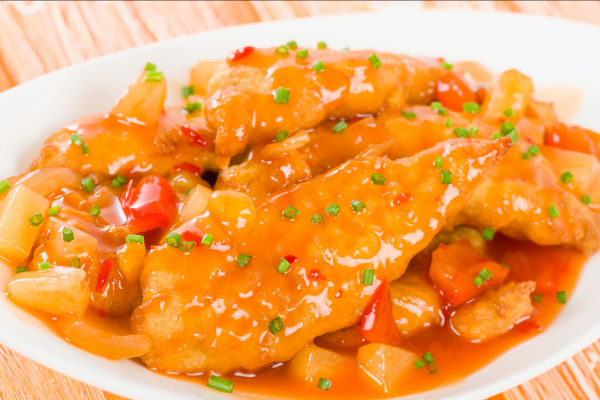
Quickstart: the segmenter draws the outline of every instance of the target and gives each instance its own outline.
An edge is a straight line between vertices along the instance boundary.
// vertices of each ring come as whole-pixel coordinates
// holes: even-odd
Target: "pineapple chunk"
[[[41,237],[40,244],[40,251],[45,252],[51,264],[68,265],[75,258],[80,258],[82,265],[86,262],[97,259],[97,239],[94,237],[54,217],[50,217],[47,225],[46,234]],[[74,238],[70,243],[63,240],[62,232],[63,228],[67,228],[73,231]],[[38,250],[34,256],[34,266],[38,259]]]
[[[367,375],[373,380],[387,393],[389,392],[392,387],[402,380],[407,372],[414,368],[413,363],[417,358],[414,354],[408,351],[383,344],[373,343],[361,347],[358,351],[358,362]]]
[[[146,249],[144,244],[136,243],[127,243],[123,249],[119,252],[117,260],[118,260],[118,267],[128,284],[139,282],[139,279],[142,272],[144,258],[146,254]]]
[[[44,222],[36,226],[32,226],[30,222],[30,218],[35,215],[40,214],[46,219],[46,212],[50,206],[50,201],[40,195],[24,185],[20,185],[11,189],[5,199],[0,202],[0,255],[15,263],[20,264],[29,256],[34,243],[44,226]]]
[[[304,380],[310,382],[317,382],[321,378],[331,379],[334,374],[339,371],[344,362],[340,356],[333,352],[318,347],[311,343],[295,355],[288,363],[288,368],[291,373],[300,380]]]
[[[190,80],[191,84],[194,88],[196,94],[201,96],[206,94],[207,87],[210,80],[215,73],[225,65],[222,61],[202,61],[190,70]]]
[[[31,307],[56,315],[82,315],[86,313],[90,298],[90,289],[85,281],[86,272],[79,269],[64,267],[55,267],[45,271],[27,272],[16,274],[8,286],[9,292],[16,301]]]
[[[487,93],[482,107],[484,117],[493,119],[504,118],[503,112],[509,108],[513,109],[515,121],[524,114],[529,102],[530,97],[534,90],[532,79],[513,69],[505,72],[497,79],[493,83],[490,89]]]
[[[153,126],[157,125],[159,116],[164,110],[164,102],[166,97],[167,87],[166,80],[164,76],[160,82],[146,82],[145,79],[149,71],[144,70],[135,82],[127,88],[124,94],[113,108],[110,113],[116,117],[123,118],[136,123],[142,123],[147,126]]]
[[[209,198],[212,193],[212,190],[201,185],[198,185],[184,203],[181,209],[177,220],[175,226],[179,226],[200,215],[205,211],[208,205]]]
[[[227,224],[226,226],[235,234],[236,232],[241,233],[246,232],[253,227],[255,216],[255,208],[251,197],[245,194],[231,190],[219,190],[212,193],[208,201],[208,205],[207,209],[215,216]]]

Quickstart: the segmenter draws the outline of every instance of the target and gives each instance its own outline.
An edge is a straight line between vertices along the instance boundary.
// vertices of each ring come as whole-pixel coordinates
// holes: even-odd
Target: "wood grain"
[[[255,22],[318,15],[377,10],[390,5],[385,2],[274,1],[154,2],[145,1],[133,2],[61,2],[8,1],[0,3],[0,92],[51,71],[82,61],[156,41],[216,28]],[[79,382],[34,363],[0,345],[0,400],[121,400],[122,398]],[[493,398],[497,400],[600,399],[600,340],[551,371]],[[424,2],[394,4],[394,8],[450,8],[531,13],[600,24],[600,1],[531,1],[527,2],[507,1],[422,1]]]

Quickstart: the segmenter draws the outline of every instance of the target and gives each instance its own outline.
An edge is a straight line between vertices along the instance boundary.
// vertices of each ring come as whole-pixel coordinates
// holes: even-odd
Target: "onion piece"
[[[284,153],[301,148],[302,147],[310,142],[310,137],[307,131],[300,131],[294,135],[279,143],[273,143],[268,145],[263,148],[260,154],[260,158],[272,158],[277,157]]]

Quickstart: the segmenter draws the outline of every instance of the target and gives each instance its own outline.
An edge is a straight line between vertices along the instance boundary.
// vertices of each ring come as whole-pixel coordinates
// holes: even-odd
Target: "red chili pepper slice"
[[[314,269],[316,270],[311,270],[309,274],[310,277],[315,280],[324,280],[328,279],[319,271],[321,270]]]
[[[394,205],[400,205],[410,200],[411,200],[412,197],[410,193],[401,193],[401,194],[397,196],[394,200]]]
[[[195,242],[196,245],[201,244],[202,240],[201,236],[194,232],[189,230],[186,230],[186,231],[182,233],[182,240],[186,242],[191,241]]]
[[[254,47],[250,46],[248,46],[236,50],[232,52],[227,56],[227,60],[230,62],[235,62],[245,57],[254,51]]]
[[[128,218],[128,226],[133,233],[146,232],[159,227],[166,229],[171,223],[176,213],[176,196],[174,191],[170,185],[164,178],[154,175],[145,176],[134,189],[131,180],[121,198],[123,209]]]
[[[192,139],[190,142],[191,147],[192,146],[199,145],[203,147],[206,147],[210,145],[210,142],[203,138],[198,132],[187,125],[183,124],[185,125],[180,125],[180,130],[182,134]]]
[[[391,298],[389,292],[389,282],[385,278],[376,290],[369,304],[361,316],[361,328],[363,336],[369,341],[373,343],[399,344],[403,342],[402,338],[397,328],[392,311],[393,307]]]
[[[284,257],[282,257],[286,260],[291,264],[297,260],[297,257],[293,255],[288,255]]]
[[[103,260],[100,269],[98,276],[97,284],[95,290],[97,293],[101,293],[105,285],[113,265],[113,260],[109,258]]]
[[[463,103],[476,102],[476,96],[462,76],[454,72],[448,72],[437,82],[436,99],[439,101],[446,107],[454,111],[460,112],[463,111]]]
[[[180,171],[187,171],[192,173],[196,176],[200,176],[202,171],[202,169],[201,168],[189,163],[185,162],[183,162],[183,163],[176,166],[174,166],[174,170],[179,172]]]

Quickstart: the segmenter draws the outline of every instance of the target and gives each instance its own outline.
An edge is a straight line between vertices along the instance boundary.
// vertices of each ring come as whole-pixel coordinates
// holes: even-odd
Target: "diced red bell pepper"
[[[160,227],[166,230],[173,220],[176,213],[176,196],[174,191],[170,184],[162,177],[154,175],[143,177],[134,189],[131,180],[121,198],[121,203],[124,211],[128,219],[128,226],[133,233],[146,232]]]
[[[553,127],[547,130],[545,137],[545,145],[556,147],[563,149],[576,151],[593,155],[597,157],[599,156],[599,151],[600,135],[592,131],[576,126],[569,126],[562,123],[556,123]]]
[[[310,271],[309,276],[314,280],[326,280],[327,278],[317,269]]]
[[[182,241],[186,242],[193,241],[197,245],[201,244],[202,240],[201,236],[195,232],[188,230],[184,231],[181,236],[182,237]]]
[[[248,46],[236,50],[232,52],[227,56],[227,60],[230,62],[235,62],[245,57],[254,51],[254,47],[250,46]]]
[[[411,200],[412,197],[410,193],[400,193],[394,200],[394,205],[400,205],[406,202]]]
[[[182,124],[184,125],[180,125],[180,130],[182,134],[190,138],[191,138],[190,143],[191,146],[199,145],[203,147],[206,147],[210,145],[210,142],[203,138],[197,131],[193,129],[187,124]]]
[[[447,71],[437,83],[436,92],[436,100],[440,101],[444,106],[454,111],[460,112],[463,111],[463,103],[476,102],[476,97],[475,92],[471,89],[469,85],[461,75],[455,72]]]
[[[389,283],[387,279],[384,279],[376,290],[372,297],[371,301],[361,316],[361,330],[365,339],[373,343],[398,344],[403,342],[402,338],[397,328],[393,315],[393,307],[389,289]]]
[[[177,165],[173,167],[175,171],[187,171],[192,173],[196,176],[200,176],[202,171],[202,169],[201,168],[187,162],[183,162],[182,164]]]
[[[94,290],[98,293],[101,293],[107,281],[113,265],[113,260],[109,258],[103,260],[99,271],[98,276],[97,284]]]
[[[284,257],[283,258],[291,264],[295,262],[297,259],[297,257],[293,255],[288,255]]]
[[[455,307],[468,301],[485,291],[486,289],[502,283],[510,270],[497,263],[489,260],[472,247],[467,239],[462,239],[449,245],[442,244],[432,253],[432,262],[430,268],[430,277],[435,287],[441,292],[443,297],[451,307]],[[478,287],[474,280],[484,268],[488,270],[492,276],[488,279],[483,281],[482,285]]]

